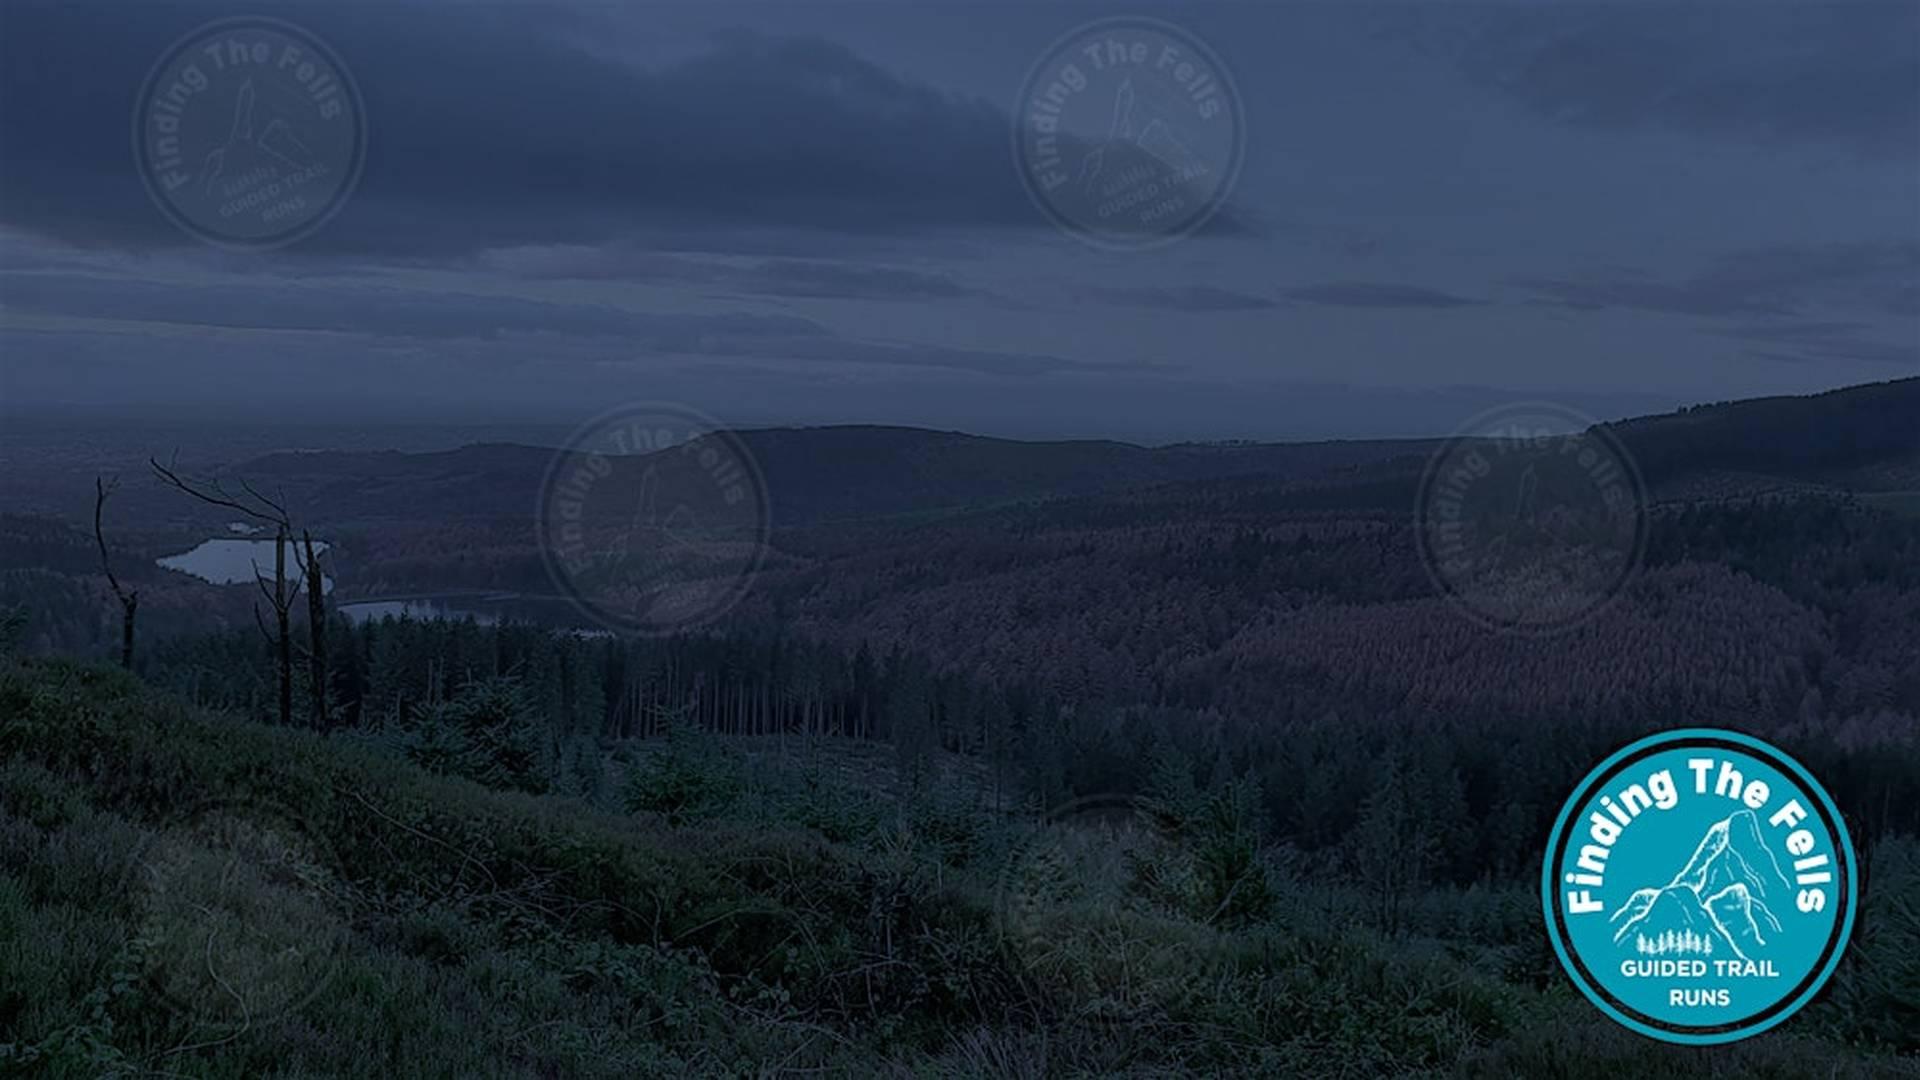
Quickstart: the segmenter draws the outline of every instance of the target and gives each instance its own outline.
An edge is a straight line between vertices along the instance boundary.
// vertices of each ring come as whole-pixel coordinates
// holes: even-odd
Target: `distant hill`
[[[1832,492],[1869,494],[1889,506],[1920,492],[1920,377],[1796,397],[1779,397],[1691,407],[1668,414],[1636,418],[1603,425],[1628,449],[1655,502],[1695,502],[1773,494]],[[1404,512],[1413,505],[1426,465],[1427,444],[1399,443],[1405,452],[1305,476],[1235,475],[1147,493],[1148,506],[1135,508],[1139,515],[1165,514],[1178,505],[1228,507],[1243,513],[1290,510]]]
[[[1029,442],[901,427],[842,426],[746,430],[739,433],[762,469],[776,521],[783,524],[911,513],[1126,490],[1185,481],[1252,475],[1293,478],[1429,451],[1431,440],[1342,441],[1294,444],[1185,444],[1156,448],[1106,441]],[[239,465],[232,472],[281,491],[310,513],[335,521],[493,517],[529,514],[555,453],[552,449],[512,444],[479,444],[437,453],[319,451],[274,453]]]
[[[1636,459],[1649,484],[1659,485],[1686,475],[1725,471],[1827,483],[1864,490],[1910,489],[1920,477],[1920,378],[1910,378],[1799,397],[1776,397],[1690,407],[1671,414],[1641,418],[1609,425]]]
[[[1330,507],[1408,506],[1425,460],[1440,440],[1424,439],[1276,443],[1186,444],[1152,448],[1099,440],[1033,442],[888,425],[753,429],[740,432],[765,476],[775,522],[784,525],[919,513],[1190,486],[1239,492],[1268,490],[1285,503]],[[1702,406],[1607,425],[1629,449],[1655,493],[1686,497],[1812,487],[1884,492],[1920,488],[1920,377],[1802,397],[1781,397]],[[311,515],[338,523],[523,517],[531,511],[555,450],[534,446],[491,442],[435,453],[332,451],[275,453],[240,464],[233,472],[284,492]]]

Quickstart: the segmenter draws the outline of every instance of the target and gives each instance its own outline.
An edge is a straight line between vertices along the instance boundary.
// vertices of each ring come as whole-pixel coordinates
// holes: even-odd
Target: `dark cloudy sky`
[[[1148,252],[1102,252],[1065,237],[1029,202],[1013,167],[1008,110],[1049,42],[1116,9],[1056,3],[784,2],[260,0],[244,6],[164,0],[0,0],[0,396],[11,413],[65,408],[354,420],[571,420],[628,399],[683,401],[734,423],[890,422],[1019,435],[1105,435],[1139,440],[1435,433],[1501,400],[1545,397],[1605,417],[1769,393],[1799,393],[1920,373],[1920,4],[1785,2],[1526,4],[1255,3],[1119,6],[1174,22],[1211,43],[1236,81],[1246,122],[1245,164],[1229,207],[1201,234]],[[179,232],[150,201],[128,147],[133,103],[150,68],[174,40],[210,18],[267,13],[302,25],[333,45],[365,95],[369,150],[358,192],[326,227],[299,245],[265,254],[217,251]]]

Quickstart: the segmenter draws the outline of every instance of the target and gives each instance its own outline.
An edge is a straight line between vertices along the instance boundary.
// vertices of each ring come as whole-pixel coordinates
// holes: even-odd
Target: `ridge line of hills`
[[[1422,438],[1142,446],[1114,440],[1027,441],[886,424],[736,429],[735,433],[759,462],[776,520],[787,524],[935,511],[1218,481],[1296,483],[1316,478],[1407,488],[1440,439]],[[1651,488],[1712,474],[1734,474],[1865,491],[1904,491],[1920,488],[1920,377],[1796,397],[1775,397],[1697,406],[1603,425],[1627,447]],[[240,475],[277,485],[314,510],[341,519],[374,520],[430,514],[469,519],[526,513],[556,450],[519,443],[477,443],[444,452],[291,451],[268,454],[232,467]]]

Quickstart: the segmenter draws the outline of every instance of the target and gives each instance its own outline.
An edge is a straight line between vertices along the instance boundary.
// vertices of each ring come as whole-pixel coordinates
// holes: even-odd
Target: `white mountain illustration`
[[[641,479],[640,490],[626,529],[616,534],[602,555],[600,570],[629,584],[654,581],[663,575],[679,554],[684,552],[699,553],[700,545],[694,538],[697,528],[696,514],[685,504],[677,504],[663,516],[659,509],[659,470],[649,462]]]
[[[208,153],[204,165],[203,190],[211,192],[230,169],[237,174],[246,170],[239,160],[246,151],[258,150],[295,168],[309,168],[315,161],[313,153],[296,135],[284,119],[276,115],[255,134],[257,93],[251,79],[242,84],[236,93],[234,119],[225,143]]]
[[[1709,827],[1684,867],[1664,886],[1637,889],[1609,920],[1617,924],[1613,942],[1646,954],[1710,955],[1723,949],[1740,959],[1751,959],[1768,945],[1768,935],[1780,933],[1781,925],[1766,904],[1768,897],[1783,898],[1790,884],[1762,839],[1757,818],[1751,810],[1741,810]]]
[[[1172,130],[1157,117],[1151,117],[1136,130],[1136,112],[1137,96],[1130,78],[1123,81],[1116,90],[1110,129],[1105,142],[1093,148],[1082,161],[1079,178],[1083,187],[1091,188],[1105,168],[1107,151],[1110,146],[1131,144],[1158,161],[1164,167],[1183,179],[1194,179],[1207,172],[1205,164],[1176,138]]]
[[[1175,175],[1184,179],[1198,178],[1206,173],[1206,166],[1188,148],[1177,139],[1167,125],[1157,118],[1149,122],[1136,140],[1137,145],[1144,151],[1155,158]]]

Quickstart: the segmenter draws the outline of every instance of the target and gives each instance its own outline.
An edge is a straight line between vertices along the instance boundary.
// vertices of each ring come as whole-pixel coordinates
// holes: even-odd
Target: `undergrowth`
[[[0,1073],[52,1077],[575,1077],[817,1075],[924,1077],[1172,1076],[1903,1076],[1920,1075],[1920,857],[1912,840],[1883,841],[1872,854],[1858,938],[1828,992],[1784,1028],[1724,1049],[1671,1048],[1624,1032],[1597,1015],[1558,975],[1525,885],[1426,892],[1410,899],[1391,934],[1368,917],[1378,905],[1345,879],[1299,868],[1248,814],[1258,792],[1231,784],[1206,794],[1169,781],[1137,821],[1063,822],[997,810],[977,793],[939,783],[866,790],[808,760],[771,768],[689,732],[604,767],[521,739],[510,719],[511,696],[481,695],[422,720],[400,754],[387,744],[284,730],[185,709],[117,671],[56,661],[0,666]],[[618,782],[565,782],[608,768]]]

